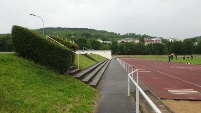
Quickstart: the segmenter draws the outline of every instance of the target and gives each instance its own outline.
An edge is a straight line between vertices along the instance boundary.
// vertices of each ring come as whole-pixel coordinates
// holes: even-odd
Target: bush
[[[59,42],[65,46],[73,50],[74,51],[76,51],[78,49],[78,45],[74,43],[67,41],[66,41],[62,39],[51,35],[50,37]]]
[[[10,34],[0,34],[0,52],[12,52],[14,48],[13,49],[12,38]]]
[[[67,41],[64,40],[60,38],[54,36],[50,36],[51,38],[57,41],[65,46],[75,52],[76,52],[77,48],[78,50],[78,45],[74,43]],[[74,52],[72,55],[72,65],[74,63],[76,54]]]
[[[13,26],[12,31],[12,39],[15,50],[19,55],[25,58],[31,59],[35,61],[35,62],[49,67],[54,69],[55,70],[61,72],[59,73],[64,73],[71,65],[72,61],[72,57],[71,59],[72,54],[71,50],[52,41],[26,28],[18,26]]]

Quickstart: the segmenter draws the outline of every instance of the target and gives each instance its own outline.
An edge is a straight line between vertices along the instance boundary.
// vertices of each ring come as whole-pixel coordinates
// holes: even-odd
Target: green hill
[[[13,54],[0,54],[0,112],[17,112],[22,113],[33,112],[42,113],[49,112],[47,113],[65,112],[72,113],[85,112],[90,113],[94,112],[94,103],[98,95],[98,91],[85,84],[74,78],[69,75],[60,75],[49,69],[45,67],[19,57]]]

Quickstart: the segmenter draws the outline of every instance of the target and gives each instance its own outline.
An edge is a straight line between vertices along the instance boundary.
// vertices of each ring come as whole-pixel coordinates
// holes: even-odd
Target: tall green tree
[[[171,48],[171,52],[177,54],[184,54],[183,43],[182,41],[173,41],[172,44]]]
[[[183,42],[184,55],[185,54],[193,54],[193,53],[195,49],[195,47],[193,41],[190,39],[185,39]]]
[[[9,52],[14,51],[14,48],[12,42],[12,36],[9,34],[1,34],[0,37],[0,51],[3,52]]]
[[[138,55],[148,54],[147,53],[147,49],[144,43],[141,42],[135,45],[138,45],[136,47]]]
[[[100,50],[101,48],[101,43],[95,39],[90,39],[89,41],[91,45],[92,49],[96,50]]]
[[[122,54],[130,54],[128,55],[134,54],[134,48],[135,46],[133,42],[127,42],[123,43],[120,43],[118,47],[119,49],[119,53]]]
[[[112,44],[110,49],[112,50],[112,54],[118,54],[119,50],[118,52],[118,45],[117,41],[112,41]]]
[[[196,54],[201,54],[201,40],[197,42],[196,49]]]
[[[85,38],[77,38],[76,40],[75,38],[75,42],[78,46],[80,50],[81,49],[84,47],[87,47],[87,39]]]
[[[156,43],[152,44],[147,44],[147,50],[149,54],[154,55],[160,55],[164,54],[165,47],[164,44],[159,43]]]

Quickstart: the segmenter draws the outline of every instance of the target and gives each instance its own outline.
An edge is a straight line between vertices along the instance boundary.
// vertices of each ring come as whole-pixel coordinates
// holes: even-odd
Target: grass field
[[[87,58],[84,56],[80,54],[79,57],[79,67],[82,69],[88,68],[88,67],[97,63],[97,62]],[[89,56],[95,59],[97,59],[97,61],[101,61],[105,59],[105,58],[99,55],[91,54],[89,54]],[[78,55],[76,55],[75,65],[78,66]]]
[[[98,61],[101,61],[107,59],[99,55],[95,54],[89,54],[89,56]]]
[[[98,62],[92,61],[94,60],[89,59],[86,57],[80,54],[79,57],[79,68],[84,69],[88,67],[97,63]],[[76,57],[75,62],[74,62],[77,67],[78,65],[78,55],[76,55]]]
[[[115,57],[129,57],[142,58],[156,60],[168,61],[168,55],[120,55],[116,56],[112,56]],[[178,55],[177,61],[174,56],[173,60],[170,61],[173,62],[179,62],[188,63],[197,64],[201,64],[201,56],[197,56],[192,59],[191,58],[187,59],[187,57],[185,60],[182,60],[183,55]],[[190,57],[190,55],[186,55],[186,58],[187,56]]]
[[[33,62],[23,59],[12,54],[0,54],[0,113],[9,113],[13,112],[22,113],[32,112],[41,113],[55,113],[59,112],[76,113],[94,113],[94,106],[95,102],[99,96],[99,94],[97,90],[85,84],[74,78],[69,75],[60,75],[52,71],[45,67],[38,65]]]

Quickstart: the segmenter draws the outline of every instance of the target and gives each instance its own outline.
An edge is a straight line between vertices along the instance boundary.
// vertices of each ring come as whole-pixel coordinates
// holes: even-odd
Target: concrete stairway
[[[78,70],[74,69],[74,71],[70,71],[69,74],[70,74],[74,77],[89,85],[93,87],[96,87],[98,84],[108,65],[110,61],[111,60],[105,60],[100,62],[99,62],[92,66],[86,69],[82,70]]]

